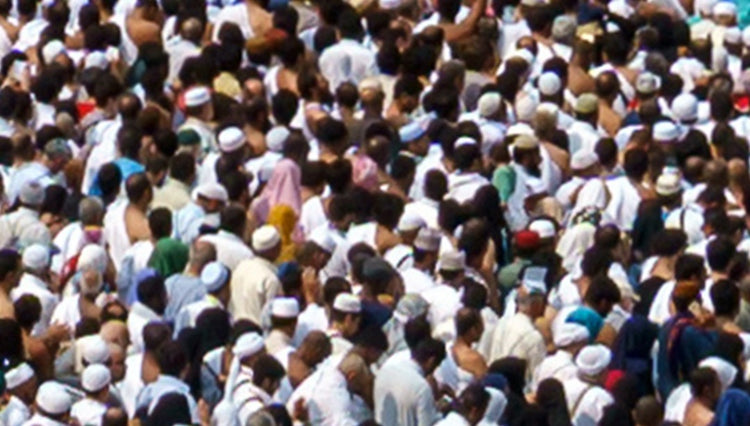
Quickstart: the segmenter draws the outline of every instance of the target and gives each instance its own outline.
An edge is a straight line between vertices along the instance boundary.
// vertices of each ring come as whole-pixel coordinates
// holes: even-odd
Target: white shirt
[[[420,161],[416,168],[414,180],[409,190],[409,197],[413,200],[418,201],[424,199],[424,182],[427,173],[432,170],[439,170],[447,177],[449,173],[443,162],[444,155],[441,146],[433,142],[430,146],[426,157]]]
[[[195,327],[198,316],[205,310],[218,307],[223,309],[224,308],[219,300],[208,294],[204,299],[191,303],[181,308],[175,317],[174,336],[177,336],[182,329],[189,327]]]
[[[53,312],[59,301],[59,296],[51,292],[46,283],[39,278],[29,273],[24,273],[21,278],[18,286],[11,290],[10,294],[11,298],[14,302],[25,295],[31,295],[35,296],[39,299],[41,306],[41,314],[40,319],[34,326],[32,333],[33,336],[41,336],[48,330]]]
[[[12,174],[10,180],[7,184],[6,189],[8,200],[11,204],[15,202],[23,187],[28,182],[36,182],[45,187],[51,183],[51,172],[46,166],[36,161],[32,161],[20,164]]]
[[[135,302],[132,306],[127,321],[127,326],[132,344],[134,349],[139,352],[144,350],[143,341],[142,330],[149,322],[161,320],[161,317],[147,306],[140,302]]]
[[[440,284],[424,291],[421,295],[429,304],[428,314],[427,318],[431,325],[433,330],[444,330],[447,334],[448,340],[455,338],[455,333],[454,320],[456,312],[462,307],[461,300],[461,293],[451,286],[444,284]]]
[[[117,119],[100,121],[88,130],[86,138],[88,144],[93,146],[86,160],[85,169],[81,189],[83,194],[88,194],[99,170],[103,165],[116,159],[117,153],[116,136],[122,125],[121,119],[118,115]]]
[[[570,140],[569,151],[571,155],[575,154],[578,150],[584,150],[588,152],[593,152],[601,136],[597,131],[597,129],[587,122],[576,120],[567,130],[568,135]]]
[[[688,205],[674,210],[668,214],[664,222],[665,229],[679,229],[684,231],[688,238],[688,245],[693,245],[698,243],[705,238],[702,229],[704,221],[703,215],[698,206],[693,203]]]
[[[521,312],[518,312],[510,318],[502,318],[495,328],[488,353],[483,354],[488,362],[510,356],[514,356],[528,360],[526,376],[531,379],[533,371],[539,366],[546,356],[546,347],[541,333],[537,330],[529,317]]]
[[[337,43],[325,49],[321,55],[318,62],[322,74],[329,82],[331,89],[336,90],[343,82],[351,82],[357,85],[365,78],[379,74],[376,61],[375,54],[356,40],[343,38]]]
[[[425,197],[418,201],[414,201],[409,203],[404,206],[404,213],[415,213],[421,217],[429,228],[435,229],[439,229],[438,220],[438,210],[439,202]]]
[[[115,385],[121,396],[124,408],[128,414],[129,418],[133,418],[135,414],[136,402],[137,397],[144,386],[141,376],[144,353],[135,353],[127,357],[125,361],[126,370],[124,379]]]
[[[217,260],[222,263],[232,271],[239,265],[241,261],[254,257],[254,253],[239,237],[232,233],[220,229],[217,234],[208,235],[204,235],[199,238],[199,241],[204,241],[213,244],[216,250]]]
[[[132,246],[125,221],[125,213],[129,203],[126,199],[122,199],[115,202],[109,206],[105,214],[103,224],[104,235],[109,244],[109,254],[117,271],[119,272],[122,260],[128,249]]]
[[[102,416],[106,412],[107,406],[100,402],[89,398],[85,398],[80,400],[72,405],[70,414],[72,418],[75,418],[81,425],[88,426],[97,426],[101,424]]]
[[[219,41],[218,36],[220,29],[225,22],[234,23],[239,27],[243,34],[244,39],[247,40],[254,36],[254,31],[250,23],[246,4],[244,3],[227,6],[222,9],[217,16],[214,23],[214,31],[212,37],[212,41],[217,42]]]
[[[491,184],[484,176],[473,172],[467,173],[453,172],[448,177],[448,192],[446,198],[455,200],[460,203],[472,201],[477,191],[482,187]]]
[[[610,195],[610,199],[605,211],[614,219],[619,228],[624,231],[631,231],[636,217],[641,200],[639,192],[637,190],[626,176],[621,176],[604,182],[608,188]]]
[[[32,244],[37,243],[48,246],[51,241],[51,236],[49,230],[39,219],[39,213],[33,210],[23,207],[13,212],[0,216],[0,247],[9,247],[22,246],[26,247]]]
[[[229,309],[236,321],[245,318],[260,324],[262,310],[266,303],[281,293],[281,285],[276,275],[278,269],[272,263],[261,257],[254,258],[242,261],[233,272],[231,282],[231,300]]]
[[[455,412],[450,412],[444,419],[435,424],[435,426],[471,426],[471,424],[461,415]]]
[[[305,400],[308,410],[310,424],[322,426],[353,426],[360,423],[353,416],[354,398],[347,389],[347,383],[345,378],[338,367],[340,363],[329,357],[312,375],[307,378],[295,389],[286,405],[289,412],[293,412],[295,404],[301,399]]]
[[[299,224],[306,236],[309,236],[313,230],[319,226],[326,224],[328,220],[327,219],[321,197],[319,195],[315,195],[307,200],[302,204],[299,222]]]
[[[303,311],[299,314],[295,331],[292,341],[293,346],[298,347],[307,335],[312,331],[325,331],[328,326],[328,318],[324,307],[314,303],[312,304],[308,304]]]
[[[189,58],[199,56],[201,52],[200,47],[189,41],[177,35],[166,43],[165,49],[169,56],[169,72],[167,82],[175,82],[178,78],[179,73],[185,61]]]
[[[20,426],[31,417],[31,412],[28,406],[15,395],[11,395],[7,405],[5,407],[0,413],[0,424],[7,426]]]
[[[375,378],[374,389],[375,419],[378,423],[385,425],[416,426],[426,426],[434,424],[439,418],[439,414],[436,409],[431,388],[425,379],[421,367],[411,359],[404,360],[390,360],[385,363]]]
[[[253,384],[251,380],[244,380],[233,390],[231,398],[236,409],[241,424],[246,424],[248,418],[258,411],[262,409],[266,406],[272,403],[271,397],[262,389]]]
[[[436,285],[435,280],[429,275],[422,270],[415,267],[411,267],[400,273],[403,279],[406,294],[414,293],[418,294],[430,289]]]
[[[573,425],[598,424],[602,417],[605,407],[613,403],[614,399],[607,391],[600,387],[586,383],[577,378],[563,382],[566,400]]]
[[[190,388],[186,383],[175,377],[166,375],[159,375],[156,381],[145,386],[140,392],[136,401],[136,411],[142,407],[148,407],[148,411],[150,412],[162,396],[171,393],[177,393],[182,395],[186,398],[191,414],[192,423],[199,423],[198,411],[196,402],[190,392]]]
[[[546,379],[551,378],[557,379],[561,383],[565,383],[566,381],[577,377],[578,369],[574,362],[572,353],[559,349],[555,353],[546,357],[535,372],[532,387],[535,391],[538,387],[539,383]]]

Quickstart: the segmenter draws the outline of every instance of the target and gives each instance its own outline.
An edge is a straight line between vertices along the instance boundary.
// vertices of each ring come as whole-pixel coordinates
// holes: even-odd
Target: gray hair
[[[216,260],[217,258],[217,254],[215,246],[210,243],[197,241],[199,242],[194,243],[191,249],[190,265],[198,269],[202,269],[207,264]]]
[[[88,197],[80,201],[78,212],[80,220],[83,225],[100,225],[104,212],[104,206],[101,200],[97,197]]]

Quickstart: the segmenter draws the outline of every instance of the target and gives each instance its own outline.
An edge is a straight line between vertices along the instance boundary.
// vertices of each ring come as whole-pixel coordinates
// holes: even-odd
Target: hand
[[[307,423],[309,419],[309,415],[305,399],[301,398],[295,402],[293,411],[292,415],[293,419],[297,420],[303,423]]]
[[[211,417],[210,408],[208,404],[202,397],[197,404],[198,413],[201,425],[210,425],[210,421]]]

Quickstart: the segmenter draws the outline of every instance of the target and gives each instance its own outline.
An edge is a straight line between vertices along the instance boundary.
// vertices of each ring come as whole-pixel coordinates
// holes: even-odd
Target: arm
[[[444,32],[445,41],[449,43],[456,41],[468,36],[473,32],[479,19],[483,14],[486,8],[487,2],[486,0],[475,0],[472,6],[470,14],[465,20],[457,24],[441,24],[440,26]]]

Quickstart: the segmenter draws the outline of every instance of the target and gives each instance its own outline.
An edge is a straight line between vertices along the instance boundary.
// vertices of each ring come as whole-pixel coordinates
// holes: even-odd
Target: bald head
[[[204,241],[196,241],[193,245],[191,252],[190,263],[191,268],[196,272],[201,271],[205,265],[216,260],[217,257],[215,245]]]
[[[727,166],[728,170],[729,181],[732,183],[740,183],[747,178],[748,174],[746,162],[738,158],[734,158],[729,161]]]
[[[701,181],[706,162],[702,157],[692,156],[686,160],[683,172],[685,179],[694,184]]]
[[[189,18],[182,23],[181,31],[180,34],[182,38],[190,41],[196,44],[200,43],[203,33],[203,27],[201,21],[195,18]]]
[[[130,342],[127,326],[124,322],[113,320],[105,323],[101,326],[100,335],[106,342],[114,344],[121,347],[124,350],[126,350]]]
[[[611,71],[607,71],[599,74],[596,79],[596,94],[601,98],[608,99],[612,98],[618,94],[619,90],[619,81],[615,73]]]
[[[716,159],[708,162],[704,169],[704,179],[706,183],[710,185],[727,186],[729,178],[728,173],[728,169],[726,161],[722,159]]]

